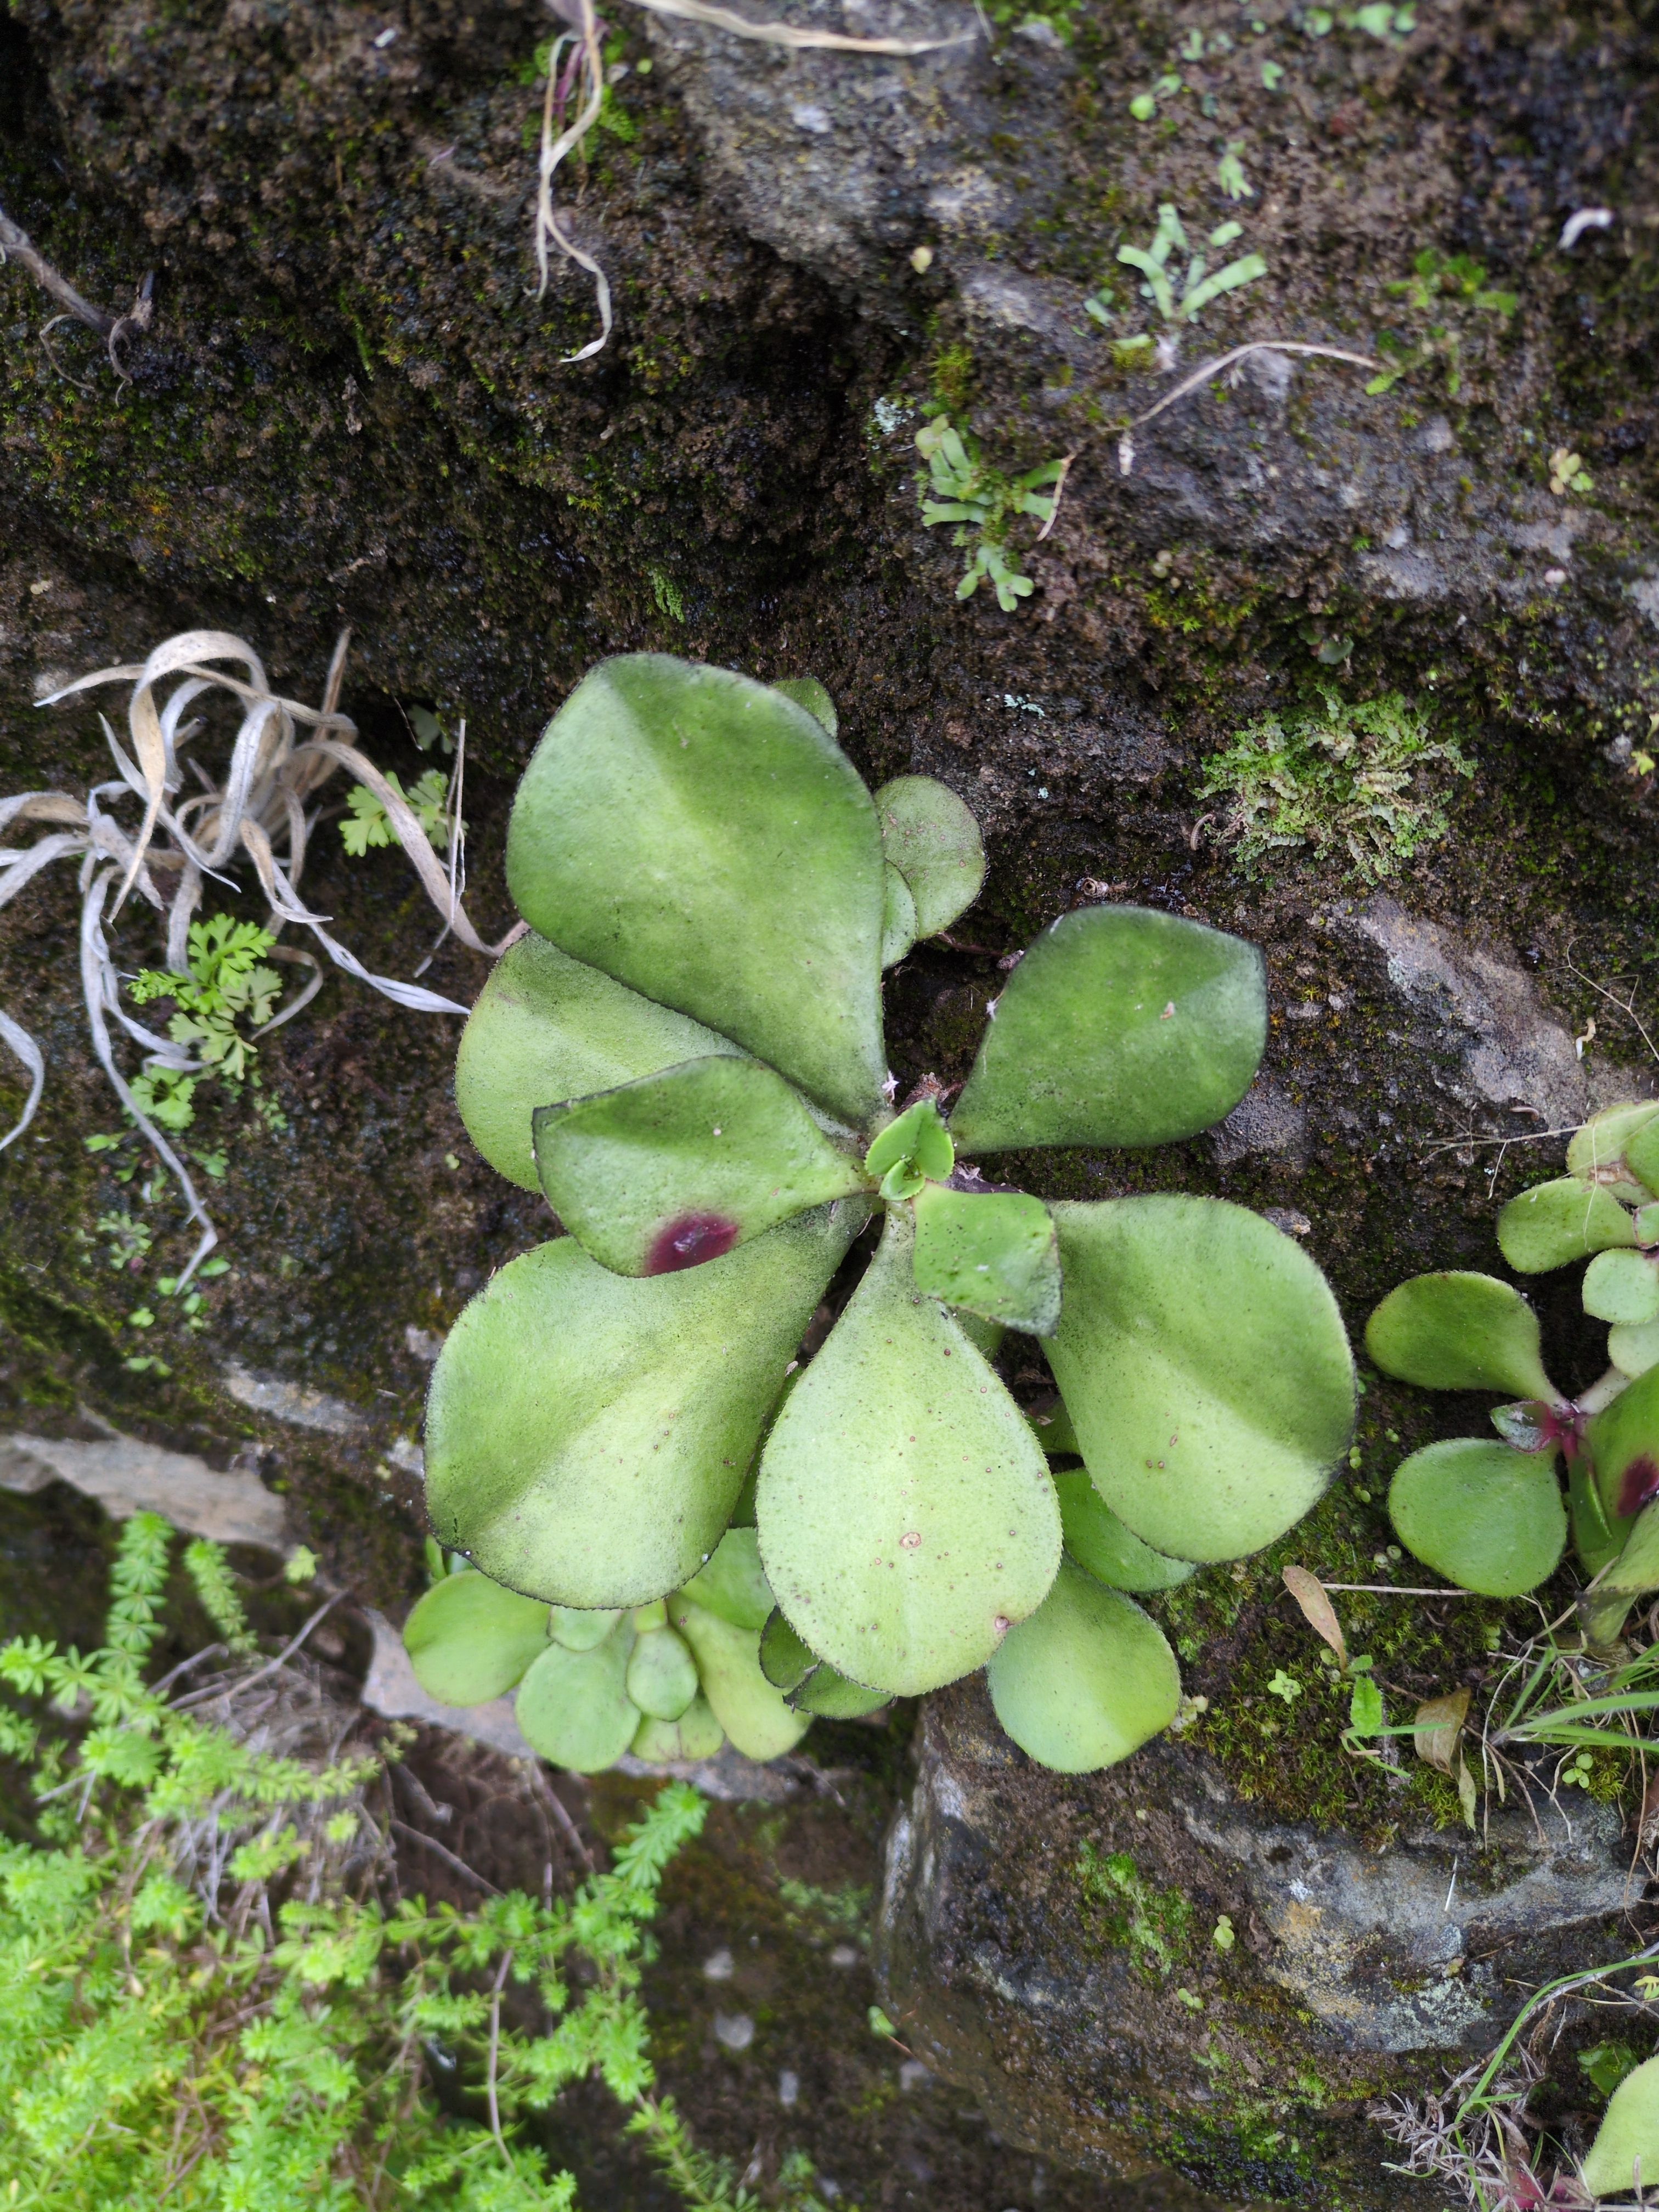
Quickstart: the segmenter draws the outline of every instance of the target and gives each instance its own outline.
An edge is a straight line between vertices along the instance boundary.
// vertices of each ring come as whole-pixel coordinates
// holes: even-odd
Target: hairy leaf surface
[[[1436,1443],[1410,1455],[1396,1471],[1389,1487],[1389,1510],[1401,1540],[1417,1558],[1461,1587],[1493,1596],[1515,1596],[1534,1588],[1553,1571],[1565,1547],[1567,1516],[1551,1453],[1523,1453],[1499,1442],[1466,1437]]]
[[[1046,1348],[1091,1477],[1109,1507],[1148,1546],[1175,1559],[1206,1561],[1240,1557],[1273,1541],[1316,1504],[1351,1432],[1354,1397],[1353,1366],[1336,1303],[1320,1270],[1291,1238],[1247,1209],[1218,1200],[1162,1194],[1106,1202],[1054,1205],[1066,1288],[1059,1329]]]
[[[1628,1158],[1630,1150],[1659,1118],[1659,1102],[1644,1101],[1611,1106],[1597,1112],[1572,1135],[1568,1146],[1567,1164],[1570,1175],[1603,1184],[1613,1196],[1632,1205],[1642,1203],[1650,1194],[1649,1188],[1637,1177]],[[1638,1155],[1645,1161],[1652,1160],[1652,1146],[1641,1146]]]
[[[1054,1220],[1041,1200],[1020,1193],[969,1192],[929,1182],[915,1196],[915,1273],[917,1288],[945,1302],[1039,1336],[1051,1335],[1058,1322],[1061,1301],[1061,1273]]]
[[[862,1202],[851,1201],[800,1218],[702,1267],[641,1280],[610,1273],[567,1237],[513,1260],[462,1312],[435,1366],[427,1419],[427,1505],[440,1541],[466,1553],[497,1580],[568,1607],[642,1604],[682,1585],[716,1547],[793,1353],[829,1279],[866,1216]]]
[[[999,1720],[1010,1736],[1031,1757],[1061,1772],[1088,1772],[1120,1761],[1169,1724],[1180,1705],[1180,1676],[1174,1655],[1158,1625],[1120,1591],[1105,1587],[1068,1559],[1063,1559],[1051,1590],[1034,1614],[1012,1628],[987,1667],[987,1682]]]
[[[1149,1592],[1176,1587],[1191,1577],[1196,1569],[1192,1563],[1167,1557],[1141,1541],[1107,1506],[1085,1468],[1056,1471],[1053,1478],[1060,1508],[1065,1550],[1096,1580],[1127,1591]]]
[[[766,1444],[756,1495],[761,1554],[778,1604],[814,1652],[854,1680],[894,1694],[915,1694],[955,1679],[989,1658],[1008,1625],[1033,1610],[1051,1583],[1060,1553],[1059,1511],[1041,1449],[1000,1380],[939,1304],[917,1293],[910,1270],[914,1230],[902,1212],[889,1214],[880,1249],[835,1329],[791,1395]]]
[[[978,822],[963,800],[945,785],[926,775],[906,775],[884,784],[874,793],[884,855],[906,882],[914,901],[915,921],[913,935],[927,939],[945,929],[978,896],[986,873],[986,856]]]
[[[862,1125],[878,1110],[886,1069],[879,1012],[884,863],[873,800],[851,765],[815,715],[775,689],[726,671],[648,653],[607,659],[589,673],[550,723],[518,787],[506,860],[512,896],[533,927],[571,953],[735,1040],[848,1121]]]
[[[749,1758],[763,1760],[777,1757],[792,1749],[810,1724],[811,1716],[795,1713],[761,1671],[758,1658],[759,1632],[739,1627],[696,1604],[682,1593],[669,1600],[670,1620],[696,1655],[704,1697],[736,1748]]]
[[[1505,1260],[1520,1273],[1544,1273],[1607,1249],[1634,1245],[1636,1239],[1630,1215],[1605,1188],[1571,1176],[1547,1182],[1516,1194],[1504,1206],[1498,1222],[1498,1241]]]
[[[536,1163],[547,1198],[569,1232],[605,1267],[633,1277],[672,1273],[706,1262],[796,1214],[864,1188],[859,1163],[825,1138],[797,1093],[775,1072],[747,1059],[717,1056],[694,1060],[596,1096],[538,1108],[533,1121]]]
[[[1042,1145],[1151,1146],[1188,1137],[1221,1120],[1243,1097],[1259,1064],[1267,1032],[1265,972],[1261,951],[1243,940],[1169,914],[1133,907],[1096,907],[1065,915],[1038,938],[1008,978],[950,1123],[958,1149],[967,1154]]]
[[[737,1054],[739,1048],[701,1024],[652,1001],[532,933],[511,946],[489,975],[462,1033],[456,1066],[454,1094],[463,1122],[478,1151],[497,1171],[527,1190],[540,1189],[532,1149],[532,1117],[539,1107],[606,1090],[709,1054]]]
[[[642,1717],[626,1692],[626,1676],[635,1640],[631,1625],[623,1620],[604,1642],[582,1653],[550,1644],[526,1673],[517,1695],[515,1712],[520,1727],[534,1750],[555,1765],[578,1772],[597,1772],[612,1765],[631,1744]]]
[[[1421,1387],[1445,1389],[1501,1391],[1555,1402],[1559,1396],[1540,1364],[1539,1318],[1526,1299],[1511,1286],[1482,1273],[1446,1270],[1414,1278],[1397,1286],[1374,1310],[1366,1328],[1365,1345],[1370,1358],[1387,1373]]]
[[[445,1577],[419,1599],[405,1622],[402,1638],[418,1682],[428,1695],[450,1706],[465,1707],[486,1703],[511,1689],[549,1642],[549,1607],[497,1585],[480,1572],[465,1571]]]

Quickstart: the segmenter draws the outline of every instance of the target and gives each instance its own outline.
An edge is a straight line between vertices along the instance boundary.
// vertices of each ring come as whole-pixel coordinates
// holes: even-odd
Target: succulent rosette
[[[1540,1586],[1559,1567],[1571,1535],[1580,1566],[1595,1586],[1585,1618],[1597,1640],[1615,1637],[1633,1601],[1659,1585],[1659,1101],[1638,1101],[1605,1108],[1571,1135],[1565,1174],[1523,1190],[1504,1206],[1496,1226],[1500,1250],[1516,1273],[1535,1275],[1586,1261],[1580,1296],[1585,1313],[1608,1324],[1607,1372],[1574,1399],[1555,1382],[1543,1364],[1539,1316],[1515,1286],[1479,1271],[1447,1271],[1415,1277],[1396,1287],[1370,1316],[1366,1349],[1383,1371],[1423,1388],[1484,1393],[1507,1400],[1491,1413],[1495,1436],[1443,1439],[1408,1455],[1392,1477],[1389,1509],[1403,1545],[1458,1585],[1495,1597],[1519,1595]]]
[[[519,786],[508,836],[507,883],[530,930],[500,961],[469,1019],[457,1060],[457,1103],[477,1146],[505,1177],[544,1194],[565,1233],[507,1264],[461,1314],[435,1367],[427,1419],[428,1508],[438,1542],[481,1571],[466,1605],[500,1609],[543,1639],[527,1662],[506,1637],[489,1693],[520,1680],[519,1715],[532,1742],[569,1764],[605,1764],[631,1741],[647,1758],[701,1698],[742,1748],[764,1735],[731,1719],[738,1673],[786,1728],[935,1688],[983,1666],[1002,1724],[1034,1758],[1073,1771],[1121,1759],[1174,1717],[1181,1692],[1174,1654],[1135,1597],[1273,1542],[1318,1499],[1352,1426],[1352,1361],[1331,1291],[1300,1247],[1243,1206],[1181,1194],[1053,1205],[986,1177],[980,1163],[1044,1146],[1146,1147],[1192,1137],[1231,1111],[1253,1080],[1267,1032],[1262,960],[1240,939],[1164,912],[1101,905],[1063,915],[1014,966],[956,1101],[931,1081],[898,1109],[883,1038],[882,974],[978,895],[986,862],[973,816],[944,785],[908,775],[871,793],[836,743],[834,707],[815,683],[769,686],[729,672],[642,654],[596,666],[551,721]],[[993,1364],[1007,1329],[1040,1340],[1062,1399],[1046,1426],[1026,1418]],[[834,1281],[837,1303],[868,1243],[875,1248],[810,1360],[802,1340]],[[422,1647],[433,1680],[483,1633],[476,1625]],[[610,1718],[573,1759],[574,1714],[599,1705]],[[643,1649],[673,1683],[648,1704]],[[441,1583],[425,1607],[460,1607]]]

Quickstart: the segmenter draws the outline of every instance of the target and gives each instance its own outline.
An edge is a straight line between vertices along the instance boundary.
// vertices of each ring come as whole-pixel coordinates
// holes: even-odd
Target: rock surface
[[[1357,1334],[1370,1305],[1425,1267],[1497,1266],[1495,1205],[1553,1167],[1557,1128],[1600,1099],[1649,1086],[1648,1055],[1620,1002],[1650,970],[1659,449],[1653,441],[1651,11],[1455,0],[1382,34],[1266,4],[1238,21],[1179,1],[994,10],[990,40],[915,59],[790,51],[625,8],[605,123],[566,194],[612,287],[617,326],[598,356],[569,361],[596,328],[590,282],[556,263],[538,298],[530,242],[540,0],[409,0],[395,15],[211,0],[19,0],[0,19],[0,205],[84,293],[112,310],[154,271],[155,315],[124,349],[125,382],[13,259],[0,271],[0,748],[6,787],[73,790],[108,776],[108,755],[86,702],[38,714],[64,679],[201,623],[239,631],[294,696],[316,698],[338,628],[354,631],[345,700],[367,746],[407,783],[437,757],[413,738],[412,709],[468,721],[469,899],[487,937],[511,920],[499,871],[512,784],[549,712],[601,653],[637,648],[739,665],[767,679],[811,672],[837,701],[844,743],[872,782],[911,769],[963,794],[987,830],[993,872],[957,943],[922,946],[888,979],[892,1065],[953,1081],[1001,984],[1000,961],[1079,902],[1110,898],[1186,912],[1262,945],[1273,1000],[1268,1055],[1256,1088],[1212,1138],[1158,1154],[1050,1154],[1030,1175],[1054,1197],[1212,1190],[1267,1211],[1329,1272]],[[487,1275],[544,1234],[539,1204],[494,1178],[467,1146],[448,1089],[456,1024],[406,1015],[339,978],[261,1049],[282,1133],[206,1098],[196,1136],[230,1267],[188,1321],[155,1284],[190,1249],[161,1188],[84,1146],[119,1116],[91,1060],[71,882],[34,880],[0,927],[0,1003],[40,1036],[48,1060],[41,1121],[0,1157],[0,1389],[27,1480],[104,1447],[89,1414],[145,1452],[256,1483],[329,1572],[398,1619],[420,1585],[422,1401],[435,1346]],[[1164,1844],[1166,1887],[1201,1870],[1255,1962],[1238,2002],[1260,2008],[1279,2087],[1252,2085],[1249,2034],[1199,2066],[1205,2016],[1161,1996],[1164,2046],[1064,2041],[1075,1960],[1000,1987],[951,1978],[930,1937],[895,1924],[894,1985],[939,1996],[935,2054],[993,2098],[1011,2133],[1139,2174],[1116,2190],[1150,2209],[1200,2185],[1226,2197],[1396,2187],[1355,2116],[1358,2084],[1437,2077],[1422,2030],[1478,2037],[1502,2004],[1482,1978],[1482,1933],[1522,1923],[1464,1921],[1468,1966],[1435,1981],[1439,1846],[1397,1841],[1414,1992],[1360,1999],[1373,1893],[1343,1838],[1387,1826],[1392,1787],[1331,1757],[1341,1703],[1284,1616],[1275,1559],[1206,1577],[1160,1612],[1209,1703],[1188,1749],[1146,1754],[1077,1802],[1138,1792]],[[1334,837],[1249,873],[1211,784],[1217,756],[1247,722],[1406,694],[1475,772],[1441,791],[1443,842],[1385,855],[1379,882]],[[1054,526],[1011,526],[1012,555],[1035,587],[1012,611],[953,594],[969,550],[924,526],[915,479],[923,408],[947,410],[1003,478],[1070,456]],[[307,875],[319,908],[373,966],[470,1002],[485,970],[434,927],[395,856],[349,860],[325,818]],[[1357,1462],[1297,1540],[1336,1579],[1395,1574],[1382,1498],[1393,1464],[1431,1436],[1469,1431],[1485,1407],[1371,1382]],[[1165,330],[1116,255],[1152,238],[1164,205],[1200,240],[1236,220],[1267,272]],[[1350,1619],[1406,1687],[1478,1677],[1500,1623],[1476,1607],[1424,1626]],[[989,1959],[1048,1958],[1029,1838],[983,1830]],[[955,33],[951,0],[775,0],[796,26],[856,34]],[[1532,1285],[1573,1387],[1599,1370],[1569,1283]],[[1266,1734],[1273,1668],[1299,1669],[1308,1686],[1294,1735]],[[1416,362],[1369,398],[1370,370],[1285,352],[1292,342]],[[125,969],[159,956],[149,912],[135,903],[116,943]],[[1402,1837],[1456,1808],[1412,1775]],[[1239,343],[1267,348],[1176,398],[1184,375]],[[1346,1930],[1330,1955],[1296,1948],[1297,1914]],[[1554,1876],[1492,1881],[1521,1911]],[[1607,205],[1613,220],[1560,245],[1564,221]],[[1191,1780],[1204,1758],[1236,1794],[1216,1801]],[[1345,2021],[1315,2002],[1328,1981],[1358,2008]],[[1300,2045],[1331,2096],[1294,2087]]]
[[[1496,1809],[1480,1836],[1404,1826],[1383,1844],[1335,1827],[1276,1820],[1238,1795],[1206,1755],[1166,1738],[1118,1771],[1073,1779],[1039,1770],[1006,1742],[977,1688],[961,1686],[928,1700],[918,1735],[915,1790],[890,1829],[877,1929],[877,1975],[902,2038],[933,2069],[969,2085],[1013,2137],[1044,2155],[1124,2181],[1146,2181],[1148,2154],[1230,2199],[1237,2192],[1367,2207],[1437,2200],[1377,2170],[1363,2104],[1413,2075],[1393,2063],[1410,2053],[1449,2061],[1491,2045],[1528,1990],[1581,1958],[1585,1936],[1641,1898],[1616,1815],[1596,1803]]]

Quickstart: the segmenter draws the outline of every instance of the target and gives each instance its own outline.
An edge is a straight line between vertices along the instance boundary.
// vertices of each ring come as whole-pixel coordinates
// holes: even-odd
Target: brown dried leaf
[[[1421,1704],[1417,1711],[1413,1728],[1413,1747],[1418,1757],[1449,1777],[1451,1773],[1473,1692],[1467,1687]]]
[[[1308,1570],[1294,1563],[1283,1568],[1282,1579],[1309,1624],[1334,1653],[1341,1668],[1346,1671],[1348,1662],[1345,1638],[1335,1610],[1321,1581]]]

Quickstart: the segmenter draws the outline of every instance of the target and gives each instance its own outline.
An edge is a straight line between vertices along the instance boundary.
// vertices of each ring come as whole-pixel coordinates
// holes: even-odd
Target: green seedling
[[[499,963],[461,1040],[456,1097],[474,1142],[502,1174],[545,1194],[568,1234],[510,1261],[460,1316],[435,1368],[427,1419],[428,1504],[437,1539],[503,1589],[498,1682],[521,1662],[520,1592],[552,1611],[546,1644],[515,1678],[526,1735],[566,1764],[661,1755],[665,1681],[690,1680],[672,1650],[639,1650],[667,1624],[692,1655],[701,1697],[731,1740],[756,1757],[787,1748],[813,1712],[845,1714],[940,1686],[984,1665],[1008,1731],[1035,1757],[1079,1771],[1122,1757],[1176,1716],[1180,1686],[1168,1645],[1131,1596],[1269,1544],[1316,1502],[1351,1433],[1352,1364],[1329,1288],[1298,1245],[1241,1206],[1177,1195],[1054,1205],[983,1180],[981,1158],[1048,1146],[1148,1146],[1182,1140],[1226,1115],[1252,1082],[1267,1034],[1261,957],[1240,939],[1158,911],[1099,906],[1063,915],[1013,967],[957,1100],[930,1078],[896,1111],[882,1030],[881,969],[971,902],[985,866],[973,817],[951,793],[920,776],[868,792],[834,738],[825,695],[647,654],[601,663],[556,715],[520,787],[508,832],[507,879],[531,931]],[[1063,1395],[1058,1411],[1029,1422],[990,1363],[1008,1327],[1043,1344]],[[441,1695],[430,1624],[458,1599],[441,1584],[410,1620],[410,1650]],[[804,1368],[799,1346],[834,1278],[838,1318]],[[866,1223],[880,1229],[861,1275],[848,1262]],[[602,1622],[579,1652],[566,1608]],[[1082,1480],[1058,1489],[1048,1451]]]
[[[1217,186],[1229,200],[1237,201],[1255,196],[1254,187],[1249,184],[1240,158],[1244,141],[1236,140],[1228,143],[1218,161],[1216,173]]]
[[[164,1129],[181,1132],[195,1121],[194,1096],[202,1079],[216,1079],[233,1100],[240,1097],[245,1085],[260,1092],[257,1047],[245,1032],[269,1025],[283,989],[283,977],[265,962],[276,942],[272,932],[222,914],[189,926],[187,969],[182,972],[143,969],[128,982],[129,995],[139,1005],[170,999],[177,1010],[168,1022],[168,1037],[182,1050],[175,1060],[151,1059],[131,1087],[140,1109]],[[286,1119],[274,1098],[258,1097],[255,1106],[274,1133],[286,1128]]]
[[[424,770],[406,793],[395,770],[386,770],[386,780],[398,797],[404,799],[426,836],[435,842],[449,843],[452,828],[449,811],[450,778],[436,767]],[[348,794],[348,814],[339,825],[346,853],[360,858],[369,850],[392,848],[399,841],[382,799],[361,783]],[[457,841],[465,835],[465,825],[458,822],[452,826]]]
[[[987,464],[979,441],[939,413],[915,434],[915,444],[927,466],[926,475],[917,477],[924,527],[957,524],[951,543],[971,556],[955,593],[959,599],[972,597],[982,580],[991,583],[1001,610],[1011,613],[1035,588],[1031,580],[1009,566],[1006,540],[1011,524],[1022,516],[1047,523],[1054,518],[1054,501],[1042,495],[1043,487],[1058,483],[1064,471],[1061,461],[1050,461],[1012,478]]]
[[[1462,346],[1468,335],[1464,319],[1469,313],[1495,316],[1505,325],[1518,307],[1518,295],[1488,288],[1485,267],[1468,255],[1448,256],[1431,246],[1416,255],[1411,276],[1390,283],[1386,289],[1417,318],[1431,318],[1415,344],[1385,332],[1377,341],[1377,351],[1389,358],[1389,365],[1367,384],[1366,392],[1374,396],[1389,391],[1404,377],[1438,360],[1444,364],[1448,395],[1455,398],[1462,392]]]
[[[1193,249],[1175,205],[1161,204],[1155,234],[1147,247],[1121,246],[1116,259],[1141,273],[1141,295],[1153,303],[1163,323],[1174,328],[1192,325],[1214,300],[1266,276],[1268,266],[1261,255],[1253,252],[1234,259],[1212,272],[1205,252]],[[1206,245],[1212,250],[1224,248],[1242,235],[1241,225],[1229,221],[1209,234]],[[1152,336],[1144,333],[1139,337],[1121,342],[1117,350],[1152,346]],[[1184,270],[1178,273],[1171,267],[1171,257],[1178,252],[1184,258]],[[1231,155],[1239,183],[1243,173]],[[1230,197],[1239,197],[1223,180]]]
[[[1354,873],[1364,883],[1381,882],[1448,831],[1448,813],[1443,793],[1445,775],[1473,776],[1474,766],[1452,739],[1431,740],[1425,722],[1398,694],[1353,703],[1328,691],[1322,712],[1286,720],[1272,714],[1248,725],[1208,763],[1200,796],[1226,802],[1218,832],[1247,875],[1258,876],[1274,855],[1300,849],[1346,854]]]
[[[1553,450],[1549,459],[1549,489],[1553,495],[1562,497],[1571,491],[1586,495],[1593,489],[1593,481],[1578,454],[1564,445]]]
[[[1531,1274],[1586,1261],[1581,1297],[1589,1315],[1610,1322],[1607,1373],[1574,1401],[1552,1382],[1541,1361],[1539,1320],[1519,1291],[1478,1272],[1427,1274],[1398,1286],[1371,1316],[1367,1349],[1385,1371],[1430,1389],[1487,1391],[1507,1400],[1491,1416],[1498,1439],[1455,1438],[1414,1452],[1395,1474],[1389,1507],[1402,1543],[1452,1581],[1491,1595],[1520,1595],[1553,1573],[1571,1532],[1581,1566],[1596,1582],[1584,1605],[1584,1622],[1597,1642],[1612,1638],[1635,1599],[1659,1583],[1659,1102],[1607,1108],[1572,1135],[1565,1174],[1520,1194],[1502,1209],[1497,1240],[1510,1267]],[[1568,1477],[1565,1503],[1554,1472],[1559,1460]]]

